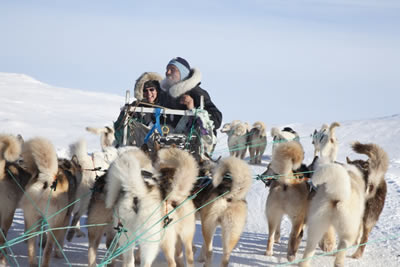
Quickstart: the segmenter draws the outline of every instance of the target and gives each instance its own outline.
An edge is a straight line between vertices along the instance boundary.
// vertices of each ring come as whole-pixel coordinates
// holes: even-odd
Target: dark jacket
[[[201,75],[200,71],[194,68],[190,71],[189,77],[184,80],[179,82],[171,87],[168,91],[167,107],[174,109],[181,109],[185,110],[187,109],[185,105],[179,103],[180,101],[180,97],[185,94],[190,95],[193,99],[195,108],[200,108],[200,97],[203,96],[204,100],[204,108],[210,115],[211,120],[214,122],[214,132],[216,135],[216,130],[221,127],[222,119],[222,114],[212,101],[207,91],[206,91],[200,87],[201,79]],[[179,120],[181,116],[175,116],[174,121],[173,119],[175,125]]]

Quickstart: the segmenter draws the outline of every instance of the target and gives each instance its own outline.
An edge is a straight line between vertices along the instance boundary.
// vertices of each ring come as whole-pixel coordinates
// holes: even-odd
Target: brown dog
[[[292,227],[290,235],[287,253],[287,260],[293,261],[302,238],[305,221],[309,204],[309,188],[306,182],[295,178],[294,171],[300,167],[304,156],[304,152],[302,147],[299,142],[293,141],[279,144],[273,151],[272,160],[268,167],[267,171],[262,175],[275,176],[278,178],[272,181],[268,197],[266,203],[266,215],[268,223],[269,235],[266,252],[266,255],[273,256],[273,244],[279,239],[280,233],[280,225],[283,215],[287,214],[292,222]]]

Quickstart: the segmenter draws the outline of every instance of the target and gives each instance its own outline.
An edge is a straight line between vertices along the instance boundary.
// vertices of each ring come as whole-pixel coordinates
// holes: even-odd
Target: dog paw
[[[361,258],[362,255],[363,254],[358,251],[356,251],[351,257],[355,259],[357,259]]]
[[[68,242],[71,242],[75,234],[75,230],[74,232],[71,228],[71,230],[69,230],[67,234],[66,239]]]
[[[333,250],[335,246],[335,244],[331,242],[321,241],[319,244],[320,249],[325,252],[329,252],[333,251]]]
[[[294,261],[296,257],[294,256],[296,255],[288,255],[287,258],[288,261],[290,262]]]
[[[273,251],[268,251],[268,249],[265,253],[266,256],[272,256],[273,255]]]
[[[205,262],[205,261],[204,257],[200,254],[198,258],[197,257],[197,262],[202,262],[200,263],[204,262]]]

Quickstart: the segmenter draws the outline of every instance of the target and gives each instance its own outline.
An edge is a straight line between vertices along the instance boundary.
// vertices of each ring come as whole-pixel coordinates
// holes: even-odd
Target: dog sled
[[[122,146],[128,146],[126,145],[141,147],[146,144],[150,150],[154,149],[155,142],[159,144],[161,148],[174,146],[181,149],[188,151],[198,160],[204,157],[206,153],[211,155],[216,144],[217,140],[213,132],[214,126],[213,121],[210,120],[208,112],[204,108],[204,101],[202,97],[200,107],[201,108],[192,110],[180,110],[170,109],[163,107],[155,107],[133,106],[129,104],[129,90],[126,93],[125,105],[123,108],[124,116],[122,122],[118,122],[114,124],[115,133],[117,145]],[[148,126],[142,123],[138,118],[147,113],[154,114],[156,121]],[[182,116],[175,128],[166,123],[168,115]]]

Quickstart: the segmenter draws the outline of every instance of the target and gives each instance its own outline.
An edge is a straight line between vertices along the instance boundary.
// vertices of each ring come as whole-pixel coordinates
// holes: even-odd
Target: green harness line
[[[10,258],[6,252],[6,247],[10,251],[12,259],[15,261],[16,265],[17,266],[19,267],[19,264],[17,260],[16,261],[16,257],[11,248],[11,246],[5,246],[5,248],[0,249],[2,253],[5,257],[8,263],[11,265],[11,261]],[[4,234],[3,230],[0,227],[0,232],[5,242],[4,245],[7,245],[8,243],[8,242],[5,235]]]

